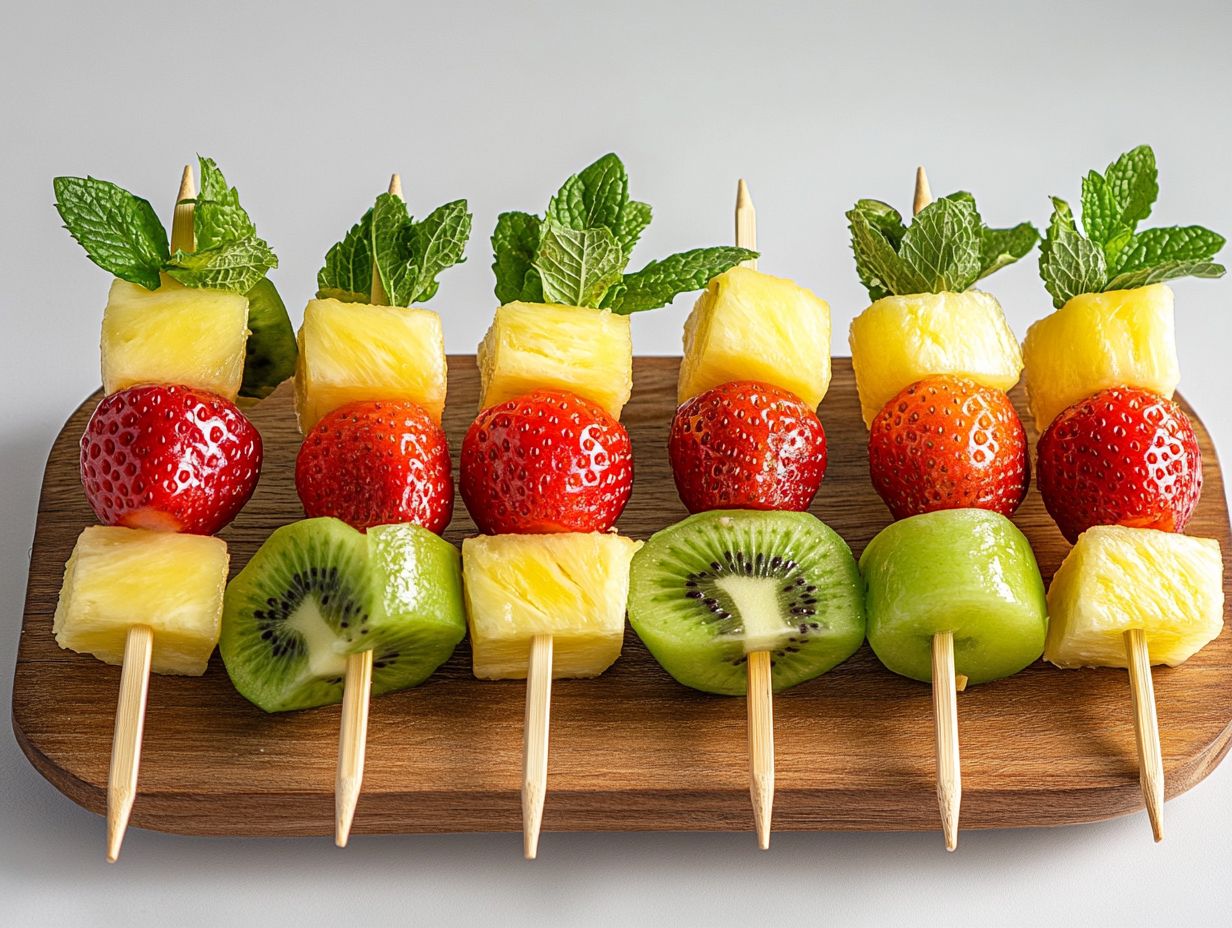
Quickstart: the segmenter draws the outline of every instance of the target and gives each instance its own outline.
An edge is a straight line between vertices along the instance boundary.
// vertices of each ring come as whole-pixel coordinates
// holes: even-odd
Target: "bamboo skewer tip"
[[[933,201],[929,183],[924,167],[922,165],[917,167],[913,205],[913,214],[917,214]]]
[[[362,785],[365,760],[373,664],[373,652],[370,650],[348,656],[344,681],[335,787],[335,842],[338,847],[346,847]]]
[[[1162,841],[1162,814],[1165,797],[1165,783],[1159,730],[1148,644],[1143,629],[1131,629],[1123,633],[1130,681],[1135,726],[1135,737],[1139,763],[1140,779],[1145,804],[1155,843]]]
[[[402,183],[400,178],[400,174],[395,172],[391,176],[388,192],[402,200],[403,196]]]
[[[136,795],[153,646],[153,633],[149,626],[133,625],[127,632],[118,698],[107,786],[107,862],[114,863],[118,858]]]
[[[545,801],[549,742],[553,647],[553,636],[541,634],[532,639],[528,661],[526,706],[524,728],[524,753],[522,799],[524,849],[525,860],[536,859]]]
[[[773,717],[773,696],[770,651],[757,651],[749,654],[747,661],[747,680],[748,743],[750,775],[750,793],[753,807],[754,823],[760,849],[767,850],[770,842],[775,784]]]
[[[957,718],[957,690],[954,660],[953,633],[948,631],[935,634],[932,641],[932,686],[937,758],[937,794],[946,848],[952,852],[957,847],[962,788]]]
[[[196,198],[197,192],[192,167],[191,165],[185,165],[183,170],[180,187],[177,197],[177,205],[186,200],[190,200]]]

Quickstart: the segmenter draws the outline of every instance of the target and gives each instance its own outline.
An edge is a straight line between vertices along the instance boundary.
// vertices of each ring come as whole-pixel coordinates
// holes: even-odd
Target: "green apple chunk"
[[[866,548],[859,563],[865,579],[869,646],[889,670],[919,681],[931,682],[931,640],[937,632],[950,631],[954,633],[956,673],[966,676],[970,683],[981,683],[1012,675],[1038,659],[1043,651],[1047,627],[1045,589],[1032,549],[1023,534],[1004,516],[977,508],[930,512],[896,522],[879,533]]]

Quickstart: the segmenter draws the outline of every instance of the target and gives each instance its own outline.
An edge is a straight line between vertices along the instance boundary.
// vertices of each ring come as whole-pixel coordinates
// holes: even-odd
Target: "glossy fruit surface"
[[[873,421],[869,439],[870,476],[877,491],[896,519],[942,509],[979,508],[1010,516],[1024,499],[1030,477],[1026,434],[1014,408],[1005,393],[962,378],[938,375],[913,383],[886,404]]]
[[[80,472],[85,494],[98,517],[103,523],[155,530],[213,534],[231,522],[255,490],[262,460],[262,444],[259,432],[234,404],[216,394],[176,385],[157,384],[134,387],[106,396],[93,413],[80,442]]]
[[[1202,487],[1201,456],[1190,420],[1175,402],[1134,387],[1114,387],[1100,392],[1064,410],[1042,435],[1036,451],[1039,487],[1048,511],[1071,544],[1086,529],[1096,525],[1114,524],[1182,532],[1195,510]]]
[[[630,497],[633,475],[633,455],[628,434],[621,424],[595,403],[564,391],[537,390],[488,408],[474,420],[463,442],[460,467],[460,489],[465,504],[476,525],[483,534],[581,532],[604,532],[613,525]]]
[[[452,518],[454,492],[450,457],[445,434],[422,407],[408,401],[371,401],[348,404],[324,416],[305,438],[296,461],[296,488],[308,517],[333,516],[362,531],[376,524],[413,523],[439,534]]]
[[[739,381],[725,383],[701,393],[681,405],[674,416],[669,437],[669,456],[678,493],[690,513],[716,509],[807,510],[818,490],[828,462],[825,433],[814,410],[788,390],[762,382]]]
[[[869,644],[882,663],[895,673],[926,682],[931,680],[933,635],[943,631],[953,632],[956,671],[976,684],[1011,675],[1035,661],[1043,651],[1048,621],[1043,580],[1027,538],[1006,517],[977,508],[926,513],[890,524],[866,546],[859,563],[867,587],[866,600]]]

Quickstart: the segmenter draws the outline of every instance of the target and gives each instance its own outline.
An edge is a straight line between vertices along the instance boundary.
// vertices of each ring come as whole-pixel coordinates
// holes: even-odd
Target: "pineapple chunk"
[[[560,534],[480,536],[464,540],[462,547],[464,591],[470,629],[474,674],[481,679],[525,679],[531,642],[537,634],[550,634],[553,638],[553,677],[593,677],[603,672],[621,655],[631,557],[642,543],[611,533],[564,533]]]
[[[165,533],[111,526],[92,526],[82,532],[68,561],[52,628],[60,648],[91,654],[107,663],[122,664],[128,629],[135,624],[148,625],[153,631],[152,671],[167,674],[202,675],[219,638],[224,591],[228,572],[228,549],[221,539],[210,536]]]
[[[1123,632],[1143,628],[1153,664],[1178,665],[1218,636],[1223,626],[1222,560],[1218,541],[1153,530],[1120,526],[1098,526],[1083,533],[1054,576],[1047,595],[1050,619],[1044,657],[1058,667],[1127,667]]]
[[[920,294],[884,297],[865,309],[851,324],[849,338],[858,393],[866,426],[870,424],[882,407],[906,387],[930,375],[946,374],[966,377],[990,388],[1007,391],[1015,385],[1023,368],[1019,346],[996,299],[983,291],[970,290],[960,293]]]
[[[476,352],[481,378],[480,410],[540,388],[569,391],[597,404],[618,420],[632,392],[632,347],[629,317],[594,308],[515,302],[497,308],[493,322]]]
[[[412,401],[424,408],[435,422],[440,423],[446,396],[446,362],[440,317],[430,310],[342,302],[334,299],[318,299],[308,302],[299,334],[299,355],[296,374],[296,410],[302,432],[308,433],[324,415],[349,403],[375,399]]]
[[[815,408],[826,394],[831,378],[830,348],[831,328],[829,304],[791,281],[737,266],[713,278],[696,303],[684,326],[684,357],[679,371],[678,403],[728,381],[749,380],[771,383],[795,394],[807,404]]]
[[[204,390],[234,401],[241,386],[246,353],[248,302],[245,296],[217,290],[187,288],[166,277],[156,292],[120,279],[113,281],[103,319],[101,345],[103,387],[110,394],[143,383],[173,383]]]
[[[1175,343],[1173,293],[1164,283],[1136,289],[1083,294],[1070,299],[1063,307],[1030,326],[1023,348],[1028,403],[1038,431],[1042,434],[1057,415],[1071,405],[1106,388],[1125,385],[1141,388],[1171,398],[1180,377]]]

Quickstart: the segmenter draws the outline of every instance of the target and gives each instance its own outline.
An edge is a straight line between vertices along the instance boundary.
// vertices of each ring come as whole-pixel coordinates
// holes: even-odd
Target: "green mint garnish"
[[[544,218],[519,211],[500,214],[492,238],[496,295],[502,304],[519,300],[607,308],[620,315],[663,307],[680,293],[703,288],[712,278],[739,263],[757,256],[753,251],[731,247],[693,249],[650,264],[635,273],[625,273],[633,249],[653,216],[649,204],[629,199],[627,173],[618,156],[609,153],[566,181],[551,199]]]
[[[440,287],[436,277],[444,270],[464,261],[463,253],[470,234],[472,219],[465,200],[457,200],[439,207],[422,220],[413,220],[402,198],[386,193],[378,196],[375,205],[351,228],[343,239],[328,250],[324,265],[318,273],[318,297],[338,299],[347,302],[371,302],[373,259],[389,304],[403,307],[430,300]]]
[[[1200,226],[1166,227],[1137,231],[1137,225],[1149,216],[1158,193],[1157,166],[1152,148],[1142,145],[1122,155],[1101,174],[1093,169],[1083,178],[1081,195],[1083,236],[1076,227],[1069,204],[1058,198],[1052,198],[1054,209],[1048,233],[1041,247],[1040,274],[1056,308],[1082,293],[1135,288],[1182,277],[1216,278],[1225,274],[1225,267],[1211,260],[1225,244],[1224,237]]]
[[[899,213],[885,202],[867,199],[859,200],[847,214],[858,276],[874,301],[886,296],[928,292],[964,291],[981,279],[1028,254],[1040,236],[1028,222],[1004,230],[985,226],[972,195],[962,191],[938,199],[921,210],[907,227]]]
[[[194,204],[195,251],[170,253],[167,233],[148,202],[111,183],[93,178],[55,177],[56,207],[70,233],[84,247],[91,260],[115,276],[153,290],[159,288],[161,271],[188,287],[203,287],[245,294],[277,265],[277,258],[267,244],[257,236],[252,222],[242,207],[236,189],[228,187],[224,177],[212,159],[200,157],[201,192]]]

